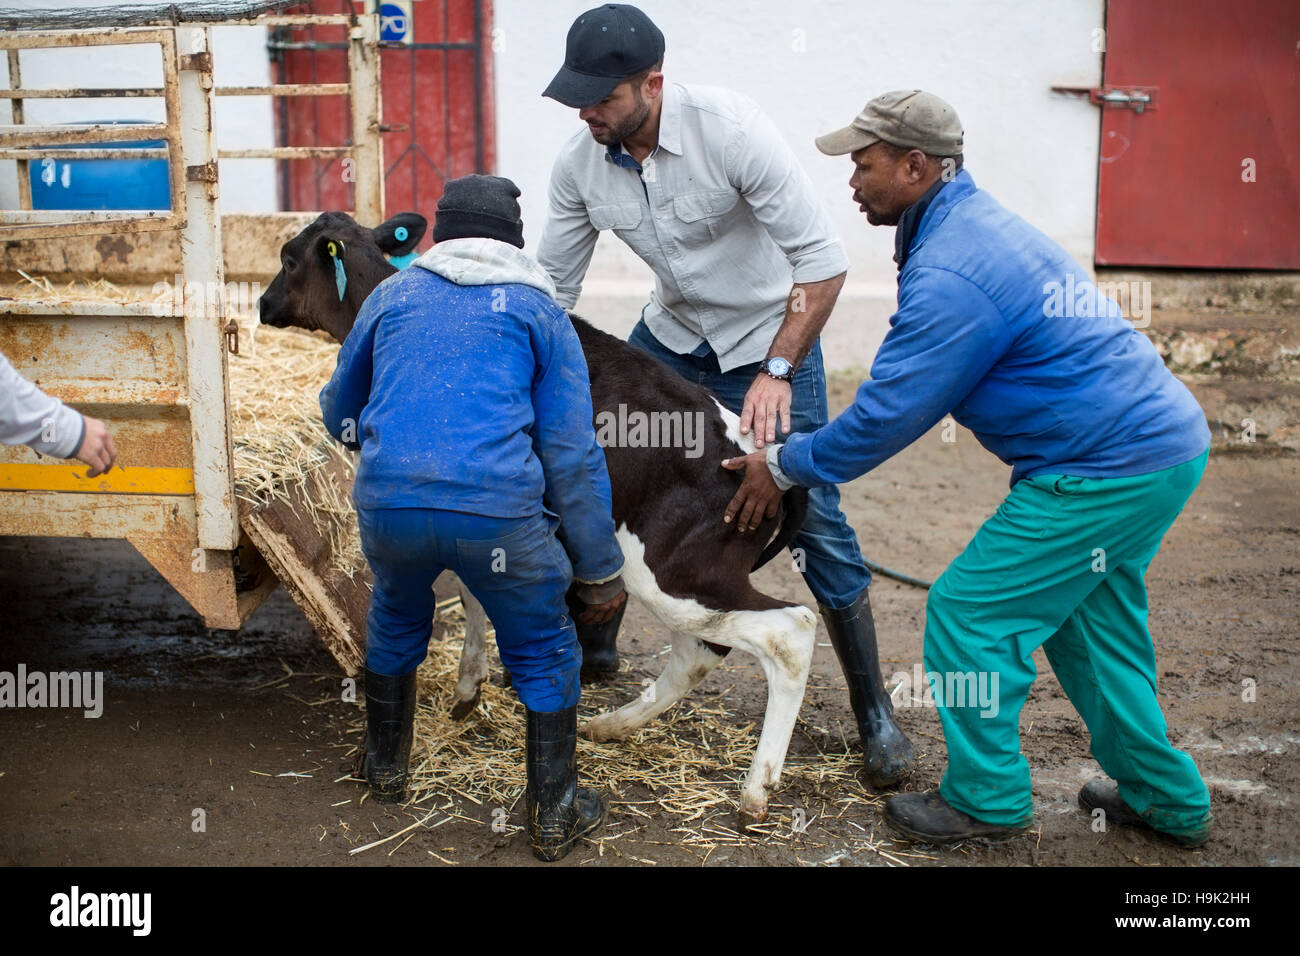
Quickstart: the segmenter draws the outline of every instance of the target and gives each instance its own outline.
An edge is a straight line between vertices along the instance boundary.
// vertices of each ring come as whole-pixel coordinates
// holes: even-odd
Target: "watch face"
[[[783,358],[775,357],[768,360],[767,365],[767,370],[774,376],[783,376],[789,373],[791,368],[790,363]]]

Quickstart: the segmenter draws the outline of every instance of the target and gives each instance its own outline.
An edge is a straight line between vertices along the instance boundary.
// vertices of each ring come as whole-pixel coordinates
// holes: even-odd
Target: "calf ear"
[[[372,237],[382,252],[390,256],[403,256],[413,251],[426,232],[427,220],[416,212],[403,212],[392,217],[372,230]]]

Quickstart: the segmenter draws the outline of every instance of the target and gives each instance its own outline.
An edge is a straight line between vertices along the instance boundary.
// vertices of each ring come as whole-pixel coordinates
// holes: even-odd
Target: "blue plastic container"
[[[52,156],[30,160],[29,165],[33,210],[130,210],[171,209],[167,159],[113,159],[63,160]],[[119,142],[66,147],[70,149],[83,148],[166,147],[165,141],[123,141]],[[145,120],[115,120],[108,122],[125,126]]]

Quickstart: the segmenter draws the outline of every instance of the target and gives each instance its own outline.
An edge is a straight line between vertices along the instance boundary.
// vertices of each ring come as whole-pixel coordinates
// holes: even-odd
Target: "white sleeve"
[[[564,309],[573,309],[580,295],[583,281],[597,242],[599,233],[589,220],[585,203],[574,184],[566,153],[562,152],[554,164],[549,187],[549,208],[536,259],[548,273],[556,287],[556,300]]]
[[[0,442],[7,444],[25,444],[40,453],[61,458],[72,458],[81,445],[84,431],[84,420],[81,414],[43,392],[17,372],[5,356],[0,353]]]
[[[756,106],[725,148],[724,161],[730,180],[749,204],[756,218],[784,253],[791,266],[795,284],[823,281],[848,271],[849,261],[809,178],[775,125]]]

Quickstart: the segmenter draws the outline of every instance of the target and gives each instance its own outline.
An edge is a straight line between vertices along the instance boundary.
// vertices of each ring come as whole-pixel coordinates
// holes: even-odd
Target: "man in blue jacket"
[[[433,249],[379,285],[366,300],[339,354],[336,372],[320,396],[324,422],[334,437],[362,453],[353,493],[365,555],[375,577],[367,624],[367,780],[379,799],[398,800],[404,796],[416,693],[415,672],[426,654],[435,608],[433,582],[444,569],[452,568],[483,606],[494,625],[500,656],[527,711],[528,829],[534,851],[541,860],[558,860],[604,820],[604,803],[595,791],[577,787],[574,761],[581,653],[564,598],[573,578],[584,584],[585,620],[598,624],[619,611],[626,600],[621,581],[623,557],[616,541],[604,453],[596,441],[587,366],[577,337],[546,273],[525,253],[516,185],[499,177],[471,176],[448,182],[437,210]]]
[[[886,800],[886,819],[909,838],[940,844],[1017,832],[1030,826],[1033,813],[1029,769],[1019,747],[1018,719],[1036,672],[1030,655],[1040,645],[1090,733],[1092,752],[1109,778],[1090,781],[1078,796],[1084,810],[1104,809],[1108,822],[1149,826],[1188,846],[1205,842],[1211,823],[1208,791],[1190,757],[1171,746],[1157,698],[1154,648],[1147,626],[1146,568],[1206,468],[1210,435],[1200,406],[1150,346],[1061,247],[999,204],[962,169],[962,130],[953,108],[932,94],[912,90],[885,94],[871,101],[849,127],[817,139],[827,155],[852,154],[854,198],[873,225],[897,225],[898,311],[854,404],[830,425],[726,464],[747,474],[726,515],[745,530],[772,509],[781,488],[844,483],[866,473],[920,437],[949,413],[1012,469],[1010,495],[933,586],[927,604],[924,657],[948,746],[950,764],[937,792],[896,794]],[[976,687],[994,688],[989,700],[976,699]]]

